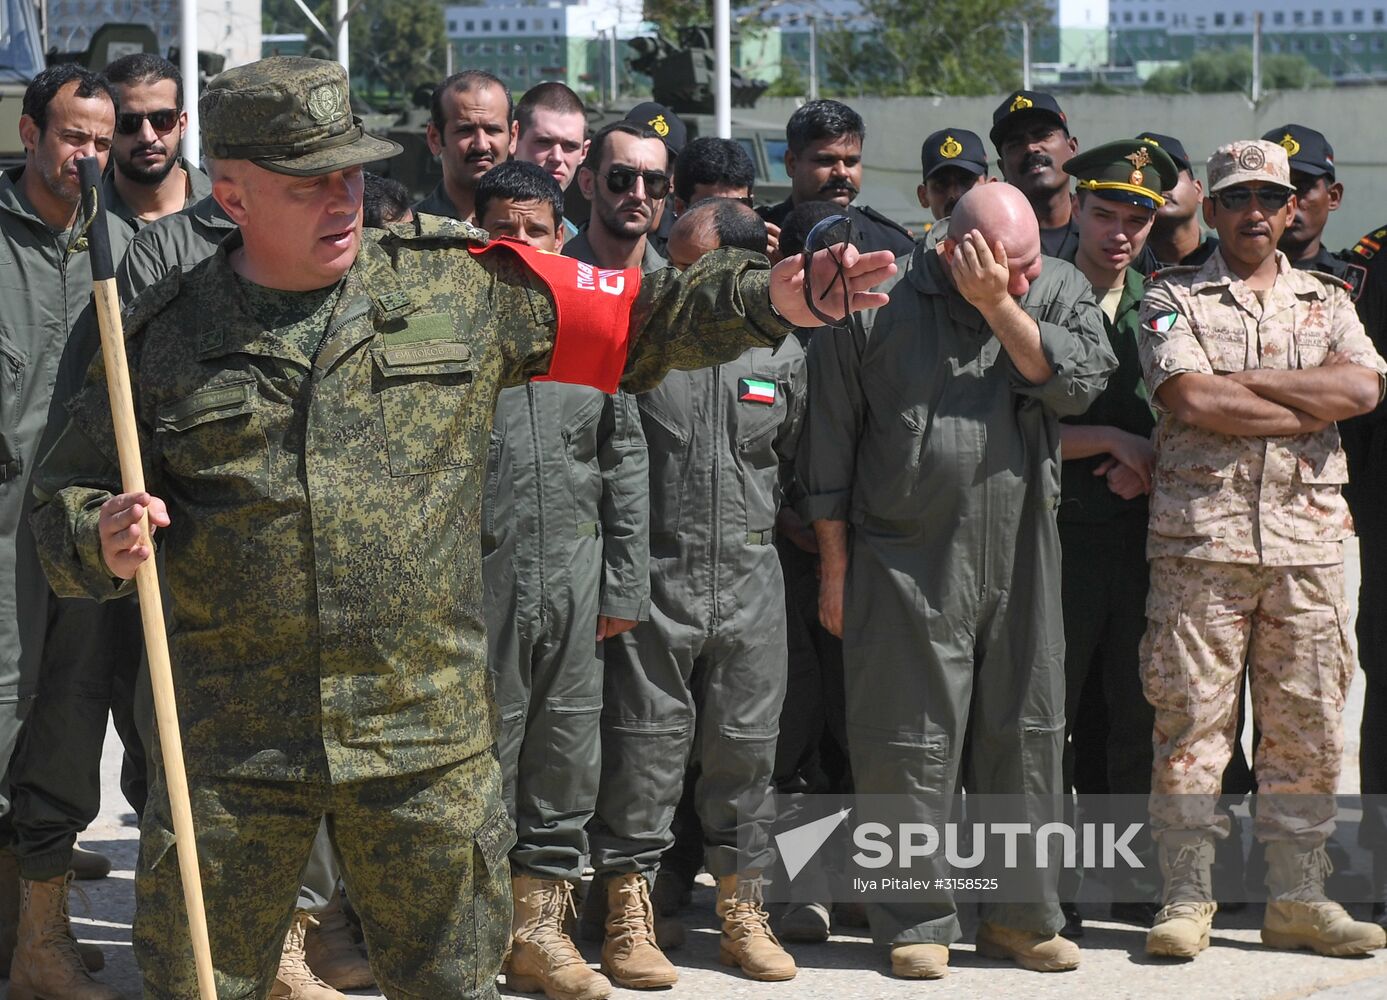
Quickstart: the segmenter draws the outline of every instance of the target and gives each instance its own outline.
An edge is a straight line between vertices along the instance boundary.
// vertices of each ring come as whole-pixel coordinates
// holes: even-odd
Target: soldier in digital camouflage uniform
[[[367,961],[347,920],[339,892],[340,868],[324,823],[317,837],[302,876],[295,920],[301,926],[287,936],[276,977],[276,1000],[329,1000],[344,996],[337,990],[365,988],[375,985]],[[122,302],[128,303],[172,270],[187,271],[214,253],[219,243],[237,228],[211,194],[191,206],[139,229],[116,270]],[[134,755],[128,748],[122,765],[121,788],[138,815],[142,813],[148,794],[148,755]],[[143,660],[133,696],[133,722],[145,747],[152,743],[155,718],[147,665]]]
[[[1158,409],[1156,469],[1149,521],[1150,588],[1142,652],[1143,688],[1155,711],[1151,814],[1165,882],[1164,905],[1146,941],[1148,953],[1191,959],[1207,946],[1215,905],[1209,881],[1214,839],[1228,833],[1214,806],[1234,736],[1240,680],[1246,664],[1261,737],[1255,767],[1260,795],[1254,832],[1267,845],[1269,894],[1261,939],[1277,948],[1309,948],[1330,955],[1361,954],[1384,946],[1383,929],[1353,920],[1325,895],[1325,840],[1332,828],[1343,741],[1341,714],[1352,671],[1343,588],[1342,543],[1353,528],[1340,492],[1347,470],[1335,422],[1369,411],[1380,402],[1386,365],[1365,336],[1344,284],[1330,275],[1294,270],[1276,244],[1296,209],[1286,150],[1266,140],[1243,140],[1221,147],[1209,160],[1205,219],[1219,230],[1220,248],[1201,266],[1163,270],[1144,296],[1140,340],[1143,375]]]
[[[148,510],[165,557],[172,651],[220,993],[265,998],[292,918],[299,874],[326,815],[384,994],[392,998],[492,997],[511,912],[505,856],[514,839],[501,797],[494,708],[485,662],[479,534],[484,457],[498,388],[549,372],[632,388],[652,386],[671,365],[699,367],[781,339],[794,322],[809,322],[796,261],[769,272],[750,255],[719,254],[684,275],[593,275],[573,263],[485,242],[478,231],[439,219],[392,232],[360,233],[361,163],[397,153],[399,146],[366,135],[348,107],[346,75],[336,63],[280,56],[224,72],[204,92],[200,113],[218,201],[240,229],[191,272],[173,271],[126,310],[127,346],[150,493],[120,495],[103,364],[94,364],[63,433],[35,476],[39,503],[32,521],[50,579],[60,593],[116,597],[152,549],[139,543],[138,519]],[[197,992],[166,792],[156,765],[142,827],[134,939],[149,998],[184,998]],[[885,257],[848,251],[847,278],[857,309],[880,301],[864,290],[893,272]],[[826,284],[838,268],[826,252],[813,261],[812,282]]]

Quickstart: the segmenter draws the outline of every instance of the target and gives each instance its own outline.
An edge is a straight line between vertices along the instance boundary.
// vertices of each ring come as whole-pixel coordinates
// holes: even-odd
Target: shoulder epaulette
[[[1387,242],[1387,226],[1375,230],[1361,237],[1353,247],[1344,253],[1344,257],[1350,259],[1355,256],[1362,260],[1371,260],[1383,247],[1384,242]]]
[[[1159,269],[1151,274],[1147,279],[1148,283],[1156,281],[1195,273],[1201,269],[1202,265],[1171,265]]]
[[[173,267],[156,281],[141,291],[132,301],[125,305],[122,311],[122,324],[124,333],[127,338],[142,328],[165,308],[177,295],[183,283],[184,273],[182,267]]]
[[[861,213],[876,222],[894,229],[912,241],[916,239],[915,235],[905,227],[869,206],[856,206]]]
[[[1351,294],[1354,292],[1354,286],[1348,281],[1343,278],[1325,271],[1313,270],[1305,270],[1302,273],[1312,276],[1318,279],[1327,286],[1339,288]]]
[[[430,215],[426,213],[416,213],[413,223],[408,223],[401,226],[391,226],[388,231],[406,239],[415,238],[452,238],[464,242],[485,242],[489,238],[487,233],[474,225],[447,217]]]

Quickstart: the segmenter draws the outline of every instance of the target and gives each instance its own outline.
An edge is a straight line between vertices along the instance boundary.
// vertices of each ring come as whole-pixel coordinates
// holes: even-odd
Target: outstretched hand
[[[844,296],[840,285],[821,298],[816,294],[834,282],[841,261],[849,293],[848,304],[851,312],[883,307],[889,299],[887,294],[868,291],[895,274],[894,254],[888,250],[864,253],[849,244],[839,244],[814,253],[810,278],[819,310],[836,320],[844,317]],[[817,327],[823,324],[806,305],[803,292],[805,278],[801,255],[797,254],[776,264],[771,271],[770,298],[775,308],[787,321],[799,327]]]

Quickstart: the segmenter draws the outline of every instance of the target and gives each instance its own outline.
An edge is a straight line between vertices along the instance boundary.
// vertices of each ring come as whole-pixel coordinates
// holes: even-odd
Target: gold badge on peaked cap
[[[312,89],[307,101],[307,110],[317,123],[324,125],[336,120],[344,115],[346,110],[346,102],[340,89],[334,84],[323,84]]]
[[[963,151],[963,147],[952,135],[948,135],[942,144],[939,148],[940,155],[946,158],[957,158]]]
[[[663,114],[659,114],[647,123],[656,133],[662,139],[667,137],[670,132],[670,126]]]
[[[1255,145],[1249,145],[1241,150],[1238,155],[1238,164],[1243,170],[1252,171],[1260,170],[1265,166],[1266,158],[1262,149]]]
[[[1034,107],[1033,101],[1021,94],[1017,94],[1009,108],[1009,112],[1015,112]]]
[[[1148,166],[1152,161],[1148,150],[1143,146],[1125,157],[1135,168],[1129,176],[1129,183],[1135,186],[1141,186],[1145,180],[1142,167]]]
[[[1291,133],[1286,132],[1278,143],[1286,150],[1288,156],[1293,157],[1301,151],[1301,146]]]

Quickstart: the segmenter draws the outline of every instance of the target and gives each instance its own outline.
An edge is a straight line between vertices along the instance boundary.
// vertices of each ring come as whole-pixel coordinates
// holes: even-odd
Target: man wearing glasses
[[[171,62],[153,53],[135,53],[115,60],[105,72],[120,99],[111,157],[114,169],[107,173],[103,190],[106,207],[136,230],[150,223],[184,209],[212,193],[210,179],[180,155],[181,142],[187,123],[181,74]]]
[[[650,126],[623,120],[603,128],[594,138],[578,174],[580,191],[593,205],[590,220],[575,238],[565,244],[564,254],[603,268],[638,268],[647,273],[665,266],[666,262],[650,243],[649,236],[656,221],[656,208],[670,191],[670,151],[658,133]]]
[[[1151,499],[1147,553],[1152,570],[1142,660],[1144,690],[1155,711],[1151,814],[1165,882],[1164,903],[1146,940],[1148,954],[1191,959],[1207,946],[1215,905],[1210,882],[1215,838],[1228,835],[1227,819],[1215,811],[1222,773],[1232,753],[1242,670],[1246,664],[1261,741],[1254,766],[1260,795],[1254,832],[1267,846],[1269,899],[1261,932],[1265,945],[1338,956],[1365,954],[1386,944],[1383,928],[1354,920],[1325,894],[1325,840],[1332,830],[1343,745],[1342,711],[1352,671],[1343,589],[1342,544],[1354,529],[1340,492],[1348,471],[1335,422],[1372,411],[1381,399],[1387,366],[1367,338],[1344,285],[1332,276],[1295,270],[1277,245],[1298,210],[1286,149],[1267,140],[1242,140],[1219,148],[1208,161],[1204,219],[1218,230],[1219,248],[1202,266],[1167,269],[1143,300],[1139,342],[1144,378],[1158,412],[1155,485]]]

